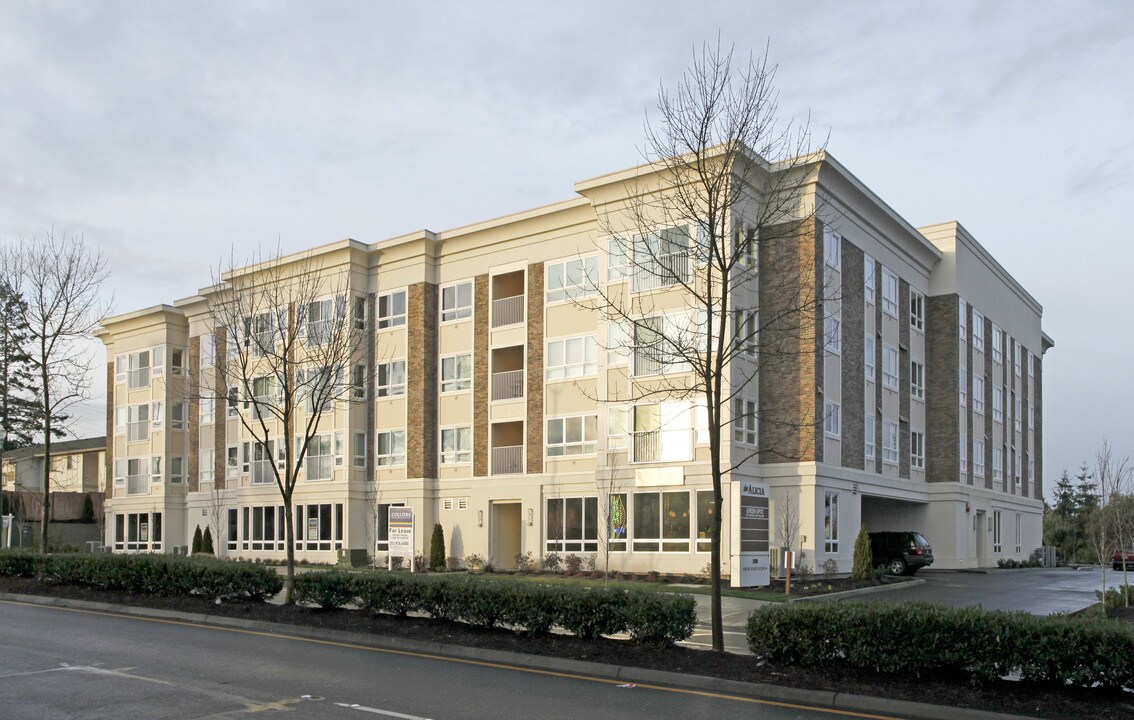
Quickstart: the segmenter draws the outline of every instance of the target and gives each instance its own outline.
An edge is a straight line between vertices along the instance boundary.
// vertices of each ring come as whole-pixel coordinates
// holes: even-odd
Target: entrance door
[[[491,539],[490,548],[491,560],[497,567],[510,569],[516,567],[516,556],[522,552],[522,543],[521,502],[492,502],[491,507],[490,521]]]
[[[974,545],[976,552],[976,567],[980,569],[983,565],[986,552],[985,547],[985,539],[986,535],[985,526],[985,514],[982,510],[975,513],[974,541]]]

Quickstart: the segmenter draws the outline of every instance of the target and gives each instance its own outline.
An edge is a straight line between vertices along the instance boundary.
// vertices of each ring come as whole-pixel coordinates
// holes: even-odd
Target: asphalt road
[[[561,673],[513,669],[486,662],[460,661],[287,636],[0,602],[0,716],[17,720],[144,718],[148,720],[186,720],[284,714],[294,719],[391,717],[403,720],[449,720],[495,718],[647,718],[651,720],[743,717],[776,719],[837,717],[822,710],[778,705],[736,696],[599,680]],[[838,717],[857,717],[843,710]]]

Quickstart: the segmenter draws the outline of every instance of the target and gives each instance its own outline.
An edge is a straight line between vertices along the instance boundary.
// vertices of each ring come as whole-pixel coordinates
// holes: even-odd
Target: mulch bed
[[[192,598],[172,598],[100,591],[81,587],[55,586],[24,578],[0,577],[0,592],[41,595],[231,617],[548,656],[777,685],[848,693],[1056,719],[1113,720],[1134,717],[1134,694],[1079,690],[1052,690],[1025,683],[1005,681],[976,687],[963,678],[935,677],[926,678],[890,677],[841,669],[783,667],[761,662],[756,657],[715,653],[683,647],[655,648],[617,640],[583,641],[570,636],[525,637],[506,630],[485,630],[454,623],[418,618],[398,618],[348,610],[326,611],[261,603],[213,603]]]

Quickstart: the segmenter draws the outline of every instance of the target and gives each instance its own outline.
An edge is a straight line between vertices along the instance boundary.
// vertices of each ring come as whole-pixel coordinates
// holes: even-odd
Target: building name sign
[[[731,585],[736,587],[766,586],[770,581],[770,535],[769,490],[766,484],[745,481],[734,484],[734,506],[737,510],[733,521],[733,543]]]

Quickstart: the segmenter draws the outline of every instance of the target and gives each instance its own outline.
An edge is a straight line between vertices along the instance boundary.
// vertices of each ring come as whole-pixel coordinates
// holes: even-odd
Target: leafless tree
[[[723,506],[722,479],[759,457],[770,462],[801,458],[815,440],[790,413],[760,417],[760,450],[756,450],[757,378],[763,373],[787,372],[816,355],[816,321],[822,310],[823,282],[819,272],[814,204],[804,199],[822,155],[813,148],[808,125],[781,124],[773,81],[777,70],[766,55],[739,61],[719,44],[703,46],[675,90],[659,90],[657,122],[646,121],[645,163],[631,183],[627,198],[609,202],[600,208],[600,249],[608,254],[608,282],[604,284],[584,265],[586,292],[565,293],[580,306],[598,312],[611,329],[606,350],[628,355],[632,402],[686,402],[702,415],[708,436],[714,508]],[[711,525],[712,641],[713,651],[724,652],[721,606],[721,513],[714,513]],[[634,421],[631,455],[639,461],[672,446],[674,439]],[[802,424],[813,429],[820,418],[805,417]],[[734,429],[744,444],[728,443]]]
[[[793,500],[789,490],[783,489],[781,498],[775,509],[774,534],[779,547],[792,551],[799,537],[800,521],[798,509]]]
[[[0,247],[0,264],[6,286],[13,288],[25,301],[21,325],[26,329],[32,366],[39,379],[38,414],[45,458],[50,458],[53,441],[65,427],[68,410],[78,403],[89,398],[91,389],[90,371],[95,359],[93,334],[110,311],[110,305],[102,296],[102,286],[109,273],[107,259],[101,252],[86,245],[81,237],[58,236],[51,232],[42,237]],[[40,551],[47,553],[51,500],[51,462],[43,462]]]
[[[613,549],[613,543],[625,544],[628,540],[626,530],[628,518],[626,496],[624,489],[624,482],[620,474],[618,453],[607,453],[607,467],[597,470],[598,498],[598,542],[600,553],[603,558],[604,585],[608,583],[610,575],[610,556]]]
[[[349,270],[327,271],[309,257],[282,257],[278,252],[239,268],[232,261],[218,273],[209,299],[211,319],[217,332],[215,373],[202,372],[202,395],[214,398],[218,415],[232,405],[250,443],[252,483],[275,482],[284,505],[287,561],[286,603],[293,602],[295,535],[293,497],[297,484],[311,474],[322,476],[333,470],[329,448],[312,447],[330,442],[319,433],[326,416],[339,405],[355,401],[359,395],[359,364],[364,361],[365,297],[351,295]],[[336,455],[350,455],[346,448],[336,448]]]
[[[215,551],[218,557],[224,557],[227,546],[226,537],[221,534],[224,527],[227,507],[229,503],[229,490],[225,486],[214,481],[209,491],[206,508],[208,525],[212,530]]]
[[[1099,559],[1101,578],[1101,592],[1106,593],[1106,572],[1111,554],[1121,539],[1122,522],[1118,519],[1124,504],[1120,500],[1134,470],[1129,456],[1116,457],[1109,441],[1104,440],[1095,458],[1096,501],[1089,510],[1086,520],[1086,530],[1089,540]]]

